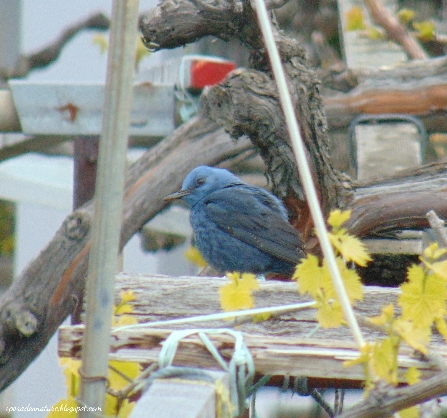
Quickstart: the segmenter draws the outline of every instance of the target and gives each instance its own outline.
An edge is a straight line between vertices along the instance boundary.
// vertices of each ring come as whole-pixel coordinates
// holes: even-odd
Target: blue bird
[[[304,255],[303,243],[297,231],[289,224],[286,210],[280,200],[262,188],[247,184],[227,170],[205,166],[198,166],[185,177],[181,190],[168,196],[163,200],[170,201],[181,198],[190,206],[190,221],[194,232],[196,246],[208,264],[219,272],[234,271],[259,274],[266,273],[292,274],[295,266]]]

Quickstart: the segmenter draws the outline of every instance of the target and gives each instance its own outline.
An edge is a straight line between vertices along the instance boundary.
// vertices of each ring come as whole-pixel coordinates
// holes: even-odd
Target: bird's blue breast
[[[257,217],[262,216],[262,209],[266,203],[253,194],[252,188],[238,187],[215,191],[191,207],[190,221],[194,231],[196,246],[204,258],[212,267],[221,272],[232,271],[260,273],[270,272],[289,273],[293,270],[293,265],[277,258],[272,255],[261,250],[256,244],[257,230],[243,222],[242,214]],[[234,236],[231,226],[236,224],[237,228],[243,229],[253,237],[253,242],[247,243]],[[218,223],[210,217],[212,206],[214,215],[217,207],[225,207],[220,215]],[[247,194],[247,199],[237,199],[238,205],[223,205],[222,202],[234,201],[238,193]],[[282,208],[275,207],[273,211],[278,211],[278,215],[283,218]],[[270,206],[277,202],[268,202],[268,211],[272,210]],[[230,221],[227,226],[226,219]],[[260,196],[265,200],[265,196]]]
[[[196,246],[204,258],[212,267],[221,272],[230,271],[248,272],[259,273],[267,271],[271,262],[271,257],[254,247],[241,241],[230,234],[223,231],[212,221],[207,218],[201,207],[191,211],[190,220],[194,231]]]

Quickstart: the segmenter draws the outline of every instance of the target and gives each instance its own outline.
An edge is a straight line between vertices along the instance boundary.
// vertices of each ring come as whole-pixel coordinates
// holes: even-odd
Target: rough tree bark
[[[258,27],[253,21],[254,14],[249,1],[234,2],[222,1],[217,6],[186,0],[171,1],[165,0],[140,20],[140,29],[147,44],[156,49],[176,47],[196,40],[202,36],[212,34],[223,39],[235,38],[247,46],[251,54],[252,69],[235,71],[220,85],[212,87],[204,99],[204,109],[212,119],[222,126],[235,138],[243,134],[248,135],[263,157],[275,193],[285,200],[293,216],[293,223],[307,238],[311,224],[296,169],[269,64],[263,46],[259,44],[261,37]],[[447,214],[447,192],[440,181],[433,181],[433,175],[442,180],[447,174],[446,164],[437,164],[397,176],[390,180],[365,184],[352,183],[348,176],[338,173],[331,164],[326,119],[320,92],[320,83],[306,59],[304,49],[294,40],[276,31],[275,37],[289,81],[289,89],[296,105],[296,115],[299,122],[323,209],[326,214],[331,208],[351,208],[357,216],[352,218],[353,231],[362,236],[395,228],[421,228],[429,227],[425,215],[432,207],[442,218]],[[431,92],[430,97],[439,111],[443,112],[444,92],[437,94],[440,89],[428,88],[435,78],[438,87],[445,73],[445,61],[438,60],[427,75],[427,80],[422,79],[421,64],[414,64],[409,68],[403,66],[393,72],[402,83],[402,87],[395,83],[396,90],[400,89],[408,104],[415,102],[420,112],[430,112],[429,100],[421,103],[416,94],[411,101],[405,95],[405,90],[416,85],[421,96]],[[374,100],[368,100],[368,78],[360,72],[357,76],[362,94],[355,92],[359,98],[350,102],[349,96],[328,98],[325,104],[332,103],[333,119],[342,102],[352,113],[386,113],[392,110],[383,106],[374,106]],[[374,92],[382,82],[381,97],[384,102],[389,101],[398,94],[383,82],[391,79],[389,73],[374,72]],[[190,19],[185,23],[183,14],[192,12]],[[214,22],[219,14],[218,24]],[[374,109],[365,109],[369,105]]]
[[[126,186],[122,230],[122,245],[153,216],[163,209],[162,197],[178,189],[185,174],[199,164],[214,165],[253,147],[246,138],[233,141],[210,118],[215,120],[235,137],[249,135],[263,157],[275,192],[285,200],[293,215],[295,224],[306,236],[312,229],[286,132],[268,62],[254,18],[254,14],[248,1],[223,1],[217,4],[199,1],[166,0],[141,20],[141,27],[148,46],[154,49],[179,46],[210,34],[226,39],[239,38],[251,51],[252,70],[238,70],[219,86],[212,88],[204,98],[204,114],[189,122],[152,149],[129,169]],[[429,209],[435,209],[441,217],[447,217],[445,212],[446,190],[441,184],[447,169],[444,165],[437,165],[407,177],[396,177],[392,189],[387,182],[382,187],[388,193],[380,193],[371,185],[354,185],[347,176],[336,171],[331,164],[326,122],[317,77],[306,61],[304,50],[294,41],[277,33],[276,37],[287,73],[314,178],[325,213],[336,207],[351,207],[356,215],[350,228],[364,235],[369,231],[375,232],[395,226],[414,227],[414,216],[421,219]],[[90,225],[93,203],[89,202],[66,219],[53,239],[36,260],[32,262],[0,300],[0,390],[15,379],[43,348],[51,336],[76,303],[72,295],[83,288],[90,243]],[[399,196],[408,203],[416,196],[409,185],[415,178],[419,186],[420,205],[415,208],[408,204],[411,217],[393,207],[393,199]],[[439,180],[431,186],[436,198],[429,201],[424,193],[425,184],[431,183],[435,174]],[[391,202],[387,206],[379,199],[387,199]],[[397,193],[391,200],[389,191]],[[441,203],[433,208],[436,199]],[[417,222],[421,226],[426,226],[426,222]],[[276,6],[273,0],[269,7]]]

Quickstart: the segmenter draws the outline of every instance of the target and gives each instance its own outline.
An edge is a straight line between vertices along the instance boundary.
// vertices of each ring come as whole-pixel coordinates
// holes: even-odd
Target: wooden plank
[[[314,310],[306,310],[283,315],[261,323],[247,322],[236,327],[243,333],[245,342],[253,357],[257,374],[304,376],[318,380],[320,386],[329,381],[334,385],[333,379],[339,380],[338,385],[357,387],[364,376],[361,367],[345,367],[343,362],[358,357],[358,352],[348,328],[322,329],[317,327]],[[118,301],[121,290],[133,290],[137,298],[132,302],[135,317],[142,322],[186,317],[220,312],[218,289],[227,279],[220,278],[148,276],[121,273],[117,277],[116,297]],[[158,361],[161,344],[174,329],[207,328],[232,328],[235,324],[226,320],[191,324],[163,326],[156,328],[119,330],[112,332],[110,359],[152,363]],[[295,283],[272,281],[259,283],[261,288],[256,294],[256,307],[265,307],[296,303],[307,300],[298,295]],[[197,336],[190,336],[180,343],[175,360],[175,365],[211,368],[219,367]],[[364,316],[376,316],[384,305],[395,302],[399,293],[398,289],[366,287],[364,299],[355,309],[357,314]],[[60,326],[59,333],[59,356],[64,357],[79,357],[83,326]],[[437,368],[427,363],[418,361],[412,357],[413,350],[404,346],[401,351],[400,362],[400,377],[410,365],[421,369],[423,377],[433,376]],[[227,358],[232,354],[234,341],[226,335],[215,335],[210,337],[221,353]],[[447,360],[447,347],[439,335],[435,334],[430,347]],[[374,340],[381,335],[378,331],[362,326],[366,340]]]
[[[320,381],[320,386],[324,386],[324,381],[338,381],[337,386],[359,388],[358,382],[364,379],[362,366],[345,367],[344,362],[358,358],[359,353],[351,337],[346,335],[345,340],[339,339],[302,338],[284,335],[275,336],[273,331],[271,336],[243,333],[244,341],[253,357],[256,372],[261,375],[286,376],[305,376]],[[172,330],[166,329],[136,329],[112,332],[112,350],[110,356],[112,360],[152,363],[157,362],[162,342],[171,334]],[[219,366],[198,337],[190,336],[180,343],[175,361],[175,366],[187,366],[205,368],[218,368]],[[59,356],[68,357],[79,352],[83,330],[83,325],[62,326],[59,331]],[[403,346],[399,356],[399,374],[401,381],[405,382],[404,373],[412,366],[419,369],[423,378],[434,376],[439,370],[429,363],[416,360],[413,356],[413,350]],[[223,335],[214,335],[209,338],[224,356],[231,356],[234,342],[230,337]],[[447,361],[447,349],[439,344],[435,352]]]
[[[129,417],[130,418],[146,418],[150,417],[165,418],[215,418],[219,416],[218,409],[218,402],[216,390],[216,384],[219,384],[219,390],[223,388],[222,383],[229,394],[229,379],[227,373],[212,371],[203,371],[209,376],[210,380],[198,379],[181,379],[177,378],[161,379],[156,379],[150,387],[141,397],[136,404]]]
[[[105,85],[98,83],[81,84],[77,83],[33,83],[21,80],[10,80],[9,84],[12,94],[15,107],[19,116],[22,132],[31,135],[60,135],[64,136],[81,135],[99,135],[101,130]],[[174,129],[174,98],[172,85],[160,84],[155,85],[149,82],[140,82],[133,85],[133,95],[129,134],[131,136],[143,136],[162,137],[171,133]]]
[[[422,162],[422,152],[421,135],[417,127],[414,123],[402,122],[394,123],[362,124],[355,126],[355,134],[357,155],[356,156],[358,168],[357,173],[357,180],[366,181],[390,176],[401,170],[420,166]]]
[[[338,6],[342,37],[343,50],[345,61],[349,68],[374,68],[387,67],[407,60],[407,55],[401,46],[393,42],[386,40],[381,41],[370,39],[359,31],[345,31],[347,22],[346,13],[354,7],[358,7],[362,10],[365,24],[369,26],[375,26],[369,15],[363,0],[338,0]],[[394,0],[382,0],[384,7],[394,13],[397,11],[397,2]]]

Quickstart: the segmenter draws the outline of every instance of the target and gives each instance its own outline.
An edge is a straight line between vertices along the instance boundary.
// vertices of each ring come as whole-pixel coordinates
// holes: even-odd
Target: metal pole
[[[86,288],[86,315],[83,342],[81,374],[81,384],[79,404],[87,410],[80,412],[80,417],[92,417],[104,410],[104,403],[110,345],[110,329],[114,291],[114,279],[116,272],[122,214],[122,206],[127,145],[131,103],[135,45],[137,34],[138,0],[114,0],[112,13],[105,97],[99,154],[95,201],[95,215],[92,228],[92,239]]]

